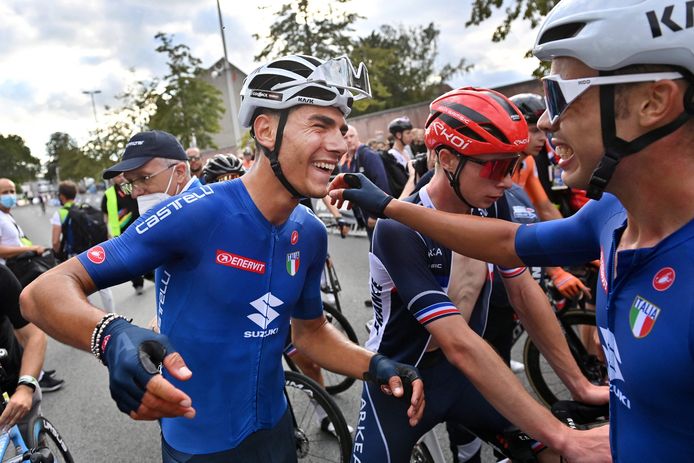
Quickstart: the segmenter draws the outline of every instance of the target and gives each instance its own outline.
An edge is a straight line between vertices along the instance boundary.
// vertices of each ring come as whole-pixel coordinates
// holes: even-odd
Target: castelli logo
[[[100,264],[104,262],[106,258],[105,251],[102,246],[95,246],[87,251],[87,257],[92,263],[96,264]]]
[[[665,291],[671,287],[675,280],[676,274],[673,268],[669,267],[665,267],[657,272],[653,279],[652,283],[654,288],[658,291]]]
[[[290,241],[292,245],[295,245],[298,241],[299,236],[298,231],[294,230],[291,234],[291,236]]]

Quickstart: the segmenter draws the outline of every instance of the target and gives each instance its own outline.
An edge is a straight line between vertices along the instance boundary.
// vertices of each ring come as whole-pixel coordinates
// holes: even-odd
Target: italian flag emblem
[[[286,269],[290,276],[295,276],[298,271],[300,263],[300,251],[296,251],[287,254],[286,265]]]
[[[661,309],[645,299],[637,295],[632,304],[630,311],[630,325],[633,335],[637,338],[643,338],[649,334],[656,321]]]

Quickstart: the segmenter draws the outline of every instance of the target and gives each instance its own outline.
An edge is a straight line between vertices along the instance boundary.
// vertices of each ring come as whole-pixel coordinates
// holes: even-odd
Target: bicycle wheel
[[[348,462],[351,456],[352,438],[343,414],[329,395],[316,382],[301,374],[290,371],[285,371],[285,391],[294,421],[297,453],[297,459],[309,462]]]
[[[324,290],[325,292],[333,295],[334,299],[334,305],[338,312],[342,312],[341,304],[340,303],[338,294],[341,290],[340,283],[332,260],[329,256],[326,260],[325,268],[326,278],[328,286]]]
[[[591,312],[576,310],[572,310],[558,316],[561,324],[570,350],[582,372],[591,383],[599,385],[604,385],[608,383],[607,369],[605,363],[591,352],[590,346],[585,345],[581,338],[585,327],[595,327],[595,315]],[[529,383],[540,399],[549,406],[560,400],[571,400],[571,394],[560,379],[556,375],[547,361],[528,337],[524,349],[524,359],[526,375]]]
[[[45,417],[39,416],[30,424],[31,433],[29,437],[30,442],[28,444],[30,448],[37,448],[41,447],[48,448],[53,456],[55,463],[75,463],[67,446],[55,427]]]
[[[356,344],[360,343],[354,330],[345,316],[330,304],[324,303],[324,310],[326,318],[336,329],[342,333],[351,341]],[[354,378],[325,370],[323,370],[323,374],[325,387],[328,392],[333,395],[345,391],[355,383],[356,379]]]

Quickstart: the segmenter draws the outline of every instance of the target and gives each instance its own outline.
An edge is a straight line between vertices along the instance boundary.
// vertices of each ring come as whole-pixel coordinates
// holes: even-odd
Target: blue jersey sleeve
[[[373,253],[381,262],[392,279],[398,294],[404,305],[420,324],[424,325],[443,317],[460,314],[430,269],[427,257],[428,249],[422,237],[415,231],[393,220],[378,220],[373,243]],[[451,252],[446,250],[449,260]]]
[[[209,186],[204,186],[198,189],[176,196],[156,206],[135,221],[121,236],[107,241],[86,251],[77,257],[83,265],[98,288],[108,287],[121,283],[148,272],[173,259],[180,258],[196,251],[191,244],[204,239],[210,229],[214,227],[214,215],[219,212],[206,207],[203,201],[198,201],[213,192]]]
[[[315,251],[311,260],[299,301],[295,306],[292,312],[292,317],[300,319],[312,319],[320,317],[323,312],[320,286],[321,282],[321,277],[327,257],[327,235],[325,227],[311,212],[307,211],[307,215],[306,220],[311,228],[311,242]]]
[[[601,201],[590,201],[572,217],[534,224],[522,225],[517,231],[515,241],[516,252],[526,265],[543,266],[578,265],[599,258],[600,254],[600,228],[622,207],[612,195],[606,195]]]

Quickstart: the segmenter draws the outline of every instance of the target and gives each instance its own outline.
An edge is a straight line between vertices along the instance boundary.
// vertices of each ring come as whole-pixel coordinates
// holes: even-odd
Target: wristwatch
[[[39,386],[38,381],[33,376],[29,375],[22,375],[18,380],[18,386],[20,385],[24,385],[30,387],[34,392]]]

